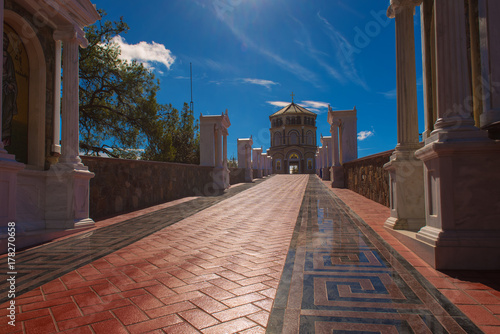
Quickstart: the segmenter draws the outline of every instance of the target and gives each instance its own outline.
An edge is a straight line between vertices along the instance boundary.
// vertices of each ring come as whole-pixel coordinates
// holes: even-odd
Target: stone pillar
[[[229,171],[227,167],[227,137],[228,133],[227,129],[231,126],[227,111],[219,116],[200,116],[200,165],[214,167],[212,187],[216,191],[223,191],[228,188],[230,184],[229,179]]]
[[[69,32],[61,32],[67,36],[63,36],[59,37],[64,41],[63,59],[64,66],[63,71],[62,113],[62,154],[58,162],[73,166],[82,166],[81,160],[79,156],[79,102],[78,98],[79,94],[79,66],[78,62],[79,52],[79,42],[76,36],[76,32],[71,31]]]
[[[428,246],[431,256],[428,262],[439,269],[499,270],[500,266],[500,207],[497,202],[500,197],[500,175],[497,170],[500,163],[500,142],[488,139],[486,132],[475,127],[470,108],[471,95],[466,38],[466,27],[464,6],[457,6],[456,0],[436,0],[434,8],[437,90],[437,119],[434,130],[425,142],[425,146],[416,152],[416,156],[424,162],[426,217],[426,225],[416,235],[417,240]],[[498,63],[498,59],[491,59],[489,64]]]
[[[263,177],[268,176],[268,173],[266,165],[267,161],[267,154],[263,153],[261,153],[260,167],[262,171]]]
[[[423,180],[423,163],[415,157],[415,151],[420,148],[418,128],[417,99],[415,58],[414,19],[415,6],[420,4],[422,0],[391,0],[391,4],[388,10],[388,16],[396,19],[396,56],[397,78],[397,131],[398,143],[395,150],[388,163],[383,167],[389,171],[390,179],[391,209],[391,216],[385,223],[385,228],[417,231],[425,225],[424,187]]]
[[[62,44],[60,40],[55,40],[55,62],[54,87],[54,91],[53,122],[53,137],[52,152],[57,154],[61,154],[60,135],[61,130],[60,126],[61,114],[61,102],[60,104],[61,96],[61,58]]]
[[[256,170],[256,176],[257,178],[261,178],[263,177],[263,173],[261,167],[261,158],[262,148],[254,148],[253,151],[253,169]]]
[[[253,178],[253,173],[251,163],[251,156],[253,141],[252,137],[248,138],[242,139],[237,139],[238,159],[238,167],[244,169],[245,177],[245,182],[252,182]]]
[[[323,156],[324,160],[323,161],[322,180],[330,180],[330,168],[332,165],[332,145],[331,140],[333,139],[329,136],[324,136],[326,137],[321,137],[321,142],[323,146]]]
[[[46,192],[53,195],[46,198],[46,229],[67,229],[91,226],[95,223],[89,216],[89,181],[94,175],[83,165],[79,156],[79,45],[86,47],[88,43],[84,36],[84,32],[79,27],[71,27],[65,30],[58,30],[54,32],[54,40],[63,42],[64,47],[63,54],[63,80],[62,103],[62,127],[61,156],[58,163],[50,167],[47,177]]]
[[[344,188],[344,177],[343,168],[340,162],[339,150],[340,146],[339,143],[339,127],[340,123],[336,120],[332,120],[330,129],[332,140],[332,145],[331,149],[332,153],[332,166],[330,170],[330,174],[331,186],[334,188]]]
[[[500,67],[499,63],[500,57],[500,47],[499,43],[500,37],[500,2],[496,0],[479,0],[478,4],[480,46],[482,74],[483,88],[483,112],[480,118],[481,127],[488,130],[491,138],[500,139]]]

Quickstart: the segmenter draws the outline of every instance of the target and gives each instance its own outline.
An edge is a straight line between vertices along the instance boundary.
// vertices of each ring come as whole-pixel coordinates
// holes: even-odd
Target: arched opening
[[[273,146],[278,146],[282,145],[282,136],[280,132],[275,132],[274,136],[273,137]]]
[[[18,102],[20,97],[25,95],[25,101],[17,105],[16,125],[17,129],[17,134],[12,136],[12,140],[18,141],[18,143],[13,143],[13,148],[19,143],[19,147],[14,150],[20,150],[20,153],[16,152],[16,158],[34,168],[39,169],[43,169],[45,160],[45,120],[46,98],[46,65],[43,50],[35,32],[28,23],[21,16],[14,12],[9,10],[5,10],[4,15],[4,30],[7,34],[9,39],[9,43],[17,43],[9,45],[11,49],[10,56],[15,55],[19,57],[16,71],[18,95]],[[27,64],[18,64],[22,60],[25,52]],[[25,126],[24,133],[18,126]],[[2,98],[2,104],[6,101]],[[22,111],[18,108],[26,108]],[[22,144],[25,140],[26,144]]]
[[[288,170],[285,172],[288,172],[290,174],[299,174],[301,170],[299,153],[298,154],[294,152],[292,153],[290,153],[288,157]]]
[[[308,131],[306,135],[306,144],[309,145],[314,145],[314,142],[313,135],[312,131]]]
[[[289,134],[289,141],[290,145],[298,145],[299,141],[299,133],[295,131],[290,131]]]

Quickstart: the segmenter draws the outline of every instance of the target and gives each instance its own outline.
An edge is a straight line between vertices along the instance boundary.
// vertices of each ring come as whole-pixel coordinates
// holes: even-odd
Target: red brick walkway
[[[395,249],[410,263],[431,283],[477,325],[486,333],[496,334],[500,333],[500,272],[462,271],[436,271],[393,236],[382,226],[390,214],[390,209],[347,189],[330,189],[336,195],[371,227],[378,234]],[[329,181],[323,181],[329,187]]]
[[[17,298],[16,328],[6,325],[7,304],[0,305],[0,333],[50,333],[54,332],[77,333],[182,333],[230,333],[264,333],[301,203],[308,177],[304,176],[277,176],[115,252],[69,273]]]

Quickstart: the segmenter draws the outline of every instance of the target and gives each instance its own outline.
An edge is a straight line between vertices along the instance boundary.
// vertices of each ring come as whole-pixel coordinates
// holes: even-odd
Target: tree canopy
[[[152,72],[136,61],[129,62],[121,59],[119,46],[112,42],[113,37],[127,32],[129,28],[121,17],[120,20],[114,22],[101,20],[97,24],[85,28],[86,36],[89,42],[89,47],[80,50],[80,149],[87,155],[105,155],[117,158],[126,158],[189,163],[199,163],[199,149],[198,126],[188,105],[186,103],[180,112],[170,105],[158,104],[156,97],[161,85]],[[103,18],[107,14],[100,9],[100,13]]]

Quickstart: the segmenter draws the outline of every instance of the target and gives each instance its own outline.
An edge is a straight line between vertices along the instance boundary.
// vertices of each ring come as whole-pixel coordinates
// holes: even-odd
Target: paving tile
[[[206,296],[202,296],[198,298],[196,298],[191,300],[192,303],[200,308],[205,311],[211,314],[217,312],[227,309],[228,307],[222,303],[210,297]]]
[[[105,321],[93,324],[91,326],[96,334],[109,334],[111,333],[116,334],[127,334],[128,332],[126,329],[118,320],[114,319],[110,319]]]
[[[130,300],[140,308],[143,310],[147,310],[160,307],[165,305],[159,299],[151,295],[147,294],[143,295],[137,296],[131,297]]]
[[[223,303],[229,307],[236,307],[242,305],[247,304],[267,298],[257,293],[251,293],[249,294],[248,294],[232,298],[222,301],[222,304]]]
[[[183,322],[169,327],[163,328],[163,331],[168,334],[197,334],[201,333],[188,323],[187,322]]]
[[[475,322],[480,325],[496,326],[500,326],[500,318],[496,317],[487,309],[481,305],[457,305],[468,317],[475,319]]]
[[[50,333],[55,332],[56,330],[53,320],[51,316],[47,316],[43,317],[30,320],[27,320],[24,324],[26,333],[31,334],[31,333],[36,334],[41,333],[39,334]]]
[[[220,321],[223,322],[250,315],[261,311],[261,309],[251,304],[247,304],[240,306],[231,308],[226,310],[215,313],[211,314]]]
[[[126,326],[147,320],[149,319],[147,315],[140,309],[135,306],[130,305],[125,307],[112,310],[113,314]]]
[[[215,325],[220,322],[209,314],[199,309],[192,309],[185,311],[180,312],[177,314],[188,322],[194,327],[198,329],[201,329]]]
[[[240,332],[246,329],[256,326],[257,324],[245,318],[240,318],[211,327],[202,330],[202,333],[207,334],[214,334],[231,333],[235,333]]]
[[[113,315],[107,311],[97,313],[88,315],[81,317],[58,322],[58,326],[60,330],[65,330],[92,324],[103,321],[113,318]]]
[[[133,325],[127,326],[127,330],[131,333],[143,333],[170,326],[179,323],[183,321],[178,315],[173,314],[143,322]]]
[[[54,317],[55,320],[59,322],[65,320],[80,317],[82,316],[82,313],[75,303],[68,303],[50,308]]]
[[[148,310],[144,312],[151,318],[155,318],[180,312],[191,309],[196,308],[196,306],[190,302],[186,301],[168,305],[161,307]]]

